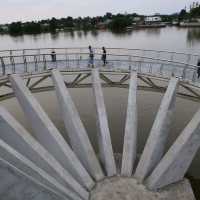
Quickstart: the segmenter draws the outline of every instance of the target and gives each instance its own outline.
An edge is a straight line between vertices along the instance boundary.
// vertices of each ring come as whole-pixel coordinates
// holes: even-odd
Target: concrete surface
[[[124,176],[131,176],[133,171],[133,168],[135,163],[137,152],[137,73],[132,71],[129,86],[129,93],[127,110],[126,121],[125,129],[124,142],[123,148],[122,163],[121,174]]]
[[[0,189],[0,196],[1,200],[63,200],[68,198],[64,198],[49,188],[39,183],[19,170],[17,169],[12,165],[1,159],[0,160],[0,182],[1,180]]]
[[[161,188],[165,186],[176,182],[180,180],[182,180],[197,152],[200,146],[200,108],[199,110],[194,116],[171,147],[165,155],[163,159],[161,161],[147,180],[147,185],[150,189],[154,189]]]
[[[5,141],[0,140],[0,158],[6,161],[10,164],[14,166],[19,170],[38,181],[40,183],[46,186],[52,190],[59,194],[65,198],[69,198],[73,200],[81,200],[81,199],[78,195],[71,191],[67,188],[60,184],[56,179],[52,177],[43,170],[36,166],[36,165],[21,154],[16,151],[11,147],[4,142]]]
[[[165,145],[168,138],[169,131],[171,127],[171,123],[173,118],[174,110],[175,112],[176,93],[178,85],[179,80],[176,78],[171,78],[170,82],[169,82],[167,90],[164,95],[160,106],[155,119],[153,125],[146,143],[138,165],[134,176],[138,181],[142,182],[153,170],[159,162],[163,156],[165,149]]]
[[[95,188],[91,193],[91,195],[90,200],[195,200],[195,198],[189,182],[186,179],[182,181],[177,184],[173,185],[162,190],[156,192],[152,192],[146,189],[144,185],[142,185],[138,184],[136,180],[132,178],[128,178],[112,177],[114,178],[106,179],[98,184]]]
[[[85,128],[81,120],[78,112],[75,105],[65,84],[62,76],[58,70],[53,70],[52,72],[52,76],[55,87],[58,100],[61,114],[63,120],[65,125],[65,129],[67,130],[71,145],[74,152],[75,152],[79,159],[87,170],[92,176],[94,179],[98,181],[104,178],[104,175],[99,162],[94,151]]]
[[[110,134],[106,110],[104,100],[99,73],[98,69],[93,69],[92,72],[92,76],[93,92],[95,97],[95,101],[97,116],[97,125],[98,131],[97,129],[98,141],[99,145],[100,157],[105,169],[107,176],[114,176],[116,173],[116,166],[115,162]]]
[[[61,166],[56,159],[31,136],[12,116],[9,112],[8,112],[2,107],[0,107],[0,129],[1,131],[0,138],[20,153],[25,156],[39,167],[41,168],[49,174],[53,176],[57,181],[67,188],[69,188],[68,187],[74,191],[82,197],[86,199],[88,198],[88,192],[72,177],[70,173]]]
[[[15,94],[26,116],[29,121],[32,128],[34,137],[62,164],[64,168],[65,168],[70,172],[72,176],[78,180],[82,185],[89,189],[90,189],[94,186],[94,182],[77,157],[55,126],[43,109],[35,97],[25,85],[23,81],[19,75],[10,75],[10,81]]]

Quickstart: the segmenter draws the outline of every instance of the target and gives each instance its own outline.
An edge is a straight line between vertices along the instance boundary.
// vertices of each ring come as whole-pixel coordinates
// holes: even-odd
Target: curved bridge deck
[[[135,70],[142,73],[146,73],[165,76],[169,78],[173,75],[178,77],[182,77],[183,79],[193,81],[193,82],[197,81],[196,72],[196,65],[199,55],[162,51],[148,50],[133,49],[107,48],[107,63],[105,67],[107,69]],[[52,62],[52,58],[51,55],[52,49],[48,49],[34,49],[14,50],[0,51],[0,73],[3,75],[15,73],[39,73],[45,71],[49,69],[57,68],[61,70],[78,69],[86,69],[88,66],[88,48],[63,48],[53,49],[56,55],[56,62]],[[97,48],[96,47],[95,52],[94,64],[96,68],[102,68],[101,53],[101,49]]]
[[[195,114],[167,151],[166,146],[175,111],[176,95],[194,100],[200,100],[200,88],[196,79],[196,66],[188,63],[157,58],[131,55],[114,55],[108,54],[108,65],[103,67],[100,58],[100,54],[96,53],[95,69],[87,69],[88,54],[80,52],[78,53],[68,53],[66,59],[61,59],[62,53],[57,53],[56,63],[46,58],[51,58],[51,54],[29,55],[25,54],[17,56],[13,55],[1,57],[2,71],[2,77],[0,78],[1,100],[14,96],[16,97],[31,127],[31,134],[5,109],[0,105],[0,174],[2,178],[0,186],[0,195],[6,200],[15,195],[16,200],[29,199],[29,195],[35,196],[36,200],[46,199],[55,200],[90,200],[95,187],[103,180],[108,180],[115,175],[123,181],[125,177],[135,181],[135,189],[150,192],[155,200],[163,199],[163,194],[166,200],[177,199],[195,200],[189,183],[184,181],[184,177],[200,146],[200,110]],[[126,117],[125,121],[123,150],[119,167],[115,159],[115,153],[112,147],[112,143],[102,87],[123,87],[129,89]],[[138,127],[137,94],[138,89],[144,89],[165,92],[142,153],[138,151]],[[99,151],[96,155],[85,127],[68,90],[71,87],[92,87],[96,112],[96,130]],[[69,144],[49,117],[32,93],[44,91],[55,89],[60,111],[60,115],[64,124],[66,137],[69,137]],[[140,159],[136,159],[138,153],[141,153]],[[30,61],[27,57],[32,57],[35,61]],[[35,195],[39,192],[43,197]],[[16,61],[22,58],[24,62]],[[30,191],[28,194],[21,191]],[[43,60],[39,60],[42,55]],[[109,191],[110,187],[105,189]]]
[[[129,79],[128,73],[131,71],[137,71],[140,79],[144,84],[139,84],[139,89],[152,90],[162,92],[166,89],[157,80],[161,80],[161,82],[168,80],[172,77],[177,77],[181,80],[183,90],[179,92],[180,96],[194,100],[200,100],[199,88],[199,81],[197,78],[197,69],[196,65],[199,55],[162,51],[148,50],[111,48],[107,49],[107,63],[104,67],[101,58],[101,51],[100,47],[95,49],[94,67],[101,70],[101,78],[104,82],[103,86],[128,87],[126,83]],[[31,91],[36,92],[53,89],[52,85],[43,85],[43,82],[51,75],[50,71],[56,68],[63,72],[63,74],[74,77],[67,83],[68,87],[87,87],[91,86],[91,83],[84,84],[84,80],[90,75],[91,66],[88,68],[88,63],[89,57],[87,48],[61,48],[53,49],[46,48],[42,49],[7,50],[3,51],[0,51],[0,74],[3,74],[0,78],[0,101],[13,96],[11,88],[7,75],[16,73],[24,76],[27,80],[27,85]],[[114,74],[120,76],[119,80],[113,80],[113,76],[109,78],[108,75]],[[56,53],[56,62],[52,61],[52,50]]]

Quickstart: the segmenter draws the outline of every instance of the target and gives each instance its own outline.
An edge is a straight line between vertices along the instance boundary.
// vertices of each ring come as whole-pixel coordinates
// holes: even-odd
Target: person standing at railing
[[[105,47],[102,47],[102,52],[103,50],[102,54],[102,58],[103,64],[105,66],[107,62],[106,59],[107,56]]]
[[[56,52],[53,50],[52,49],[51,56],[52,62],[56,62]]]
[[[198,80],[200,77],[200,59],[198,59],[197,66],[197,70]]]
[[[94,66],[94,51],[92,47],[91,46],[87,47],[89,48],[89,60],[88,67],[92,66],[93,68]]]

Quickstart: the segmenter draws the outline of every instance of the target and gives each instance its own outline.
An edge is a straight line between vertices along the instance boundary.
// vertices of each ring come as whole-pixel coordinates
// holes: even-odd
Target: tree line
[[[139,17],[143,20],[145,16],[139,15],[135,13],[129,14],[118,14],[114,15],[114,14],[107,12],[104,16],[90,17],[81,17],[75,18],[69,17],[58,19],[55,18],[44,20],[28,22],[14,22],[10,24],[0,25],[0,33],[5,33],[13,35],[26,34],[36,34],[48,32],[56,32],[56,30],[91,30],[100,28],[102,26],[109,29],[117,31],[122,31],[126,29],[126,27],[132,25],[134,17]],[[179,13],[177,13],[170,15],[160,15],[160,16],[164,22],[171,22],[174,20],[182,21],[180,20],[189,20],[200,17],[200,4],[194,4],[196,5],[191,7],[189,12],[186,11],[186,9],[182,9]]]

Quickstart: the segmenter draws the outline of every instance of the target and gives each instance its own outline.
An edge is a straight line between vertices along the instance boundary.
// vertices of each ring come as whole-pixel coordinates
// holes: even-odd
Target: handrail
[[[169,53],[169,54],[173,53],[173,54],[196,56],[200,57],[200,55],[196,53],[196,54],[181,52],[172,51],[162,50],[145,49],[133,48],[116,48],[118,47],[110,48],[110,47],[106,49],[108,50],[118,50],[135,51],[143,51],[159,53]],[[17,49],[11,49],[13,50],[8,49],[4,50],[0,50],[0,54],[2,52],[7,52],[14,51],[12,52],[19,51],[23,51],[40,50],[53,50],[51,49],[57,50],[55,49],[59,50],[80,49],[89,49],[86,47],[56,47],[57,48],[53,47],[47,47],[45,48],[33,48]],[[99,47],[94,47],[94,49],[98,50],[102,49]]]
[[[105,67],[111,68],[130,69],[135,69],[139,72],[147,71],[152,74],[158,73],[163,74],[169,78],[175,74],[180,77],[191,80],[194,82],[196,81],[196,69],[197,67],[195,63],[199,57],[199,55],[186,54],[182,53],[185,56],[181,56],[181,60],[175,56],[178,54],[175,52],[160,51],[148,50],[136,49],[114,48],[107,48],[107,57],[108,63]],[[33,72],[40,73],[51,68],[55,68],[65,69],[73,67],[82,67],[87,68],[88,64],[89,54],[88,49],[84,47],[75,47],[71,48],[44,48],[32,49],[12,50],[8,50],[0,51],[0,76],[13,73],[31,73]],[[95,62],[94,64],[98,67],[102,66],[101,55],[101,48],[96,48],[94,60]],[[54,50],[56,55],[56,61],[52,57],[52,50]],[[162,54],[162,52],[167,53],[173,53],[170,55]],[[151,51],[152,53],[148,55],[145,51]],[[137,50],[142,52],[133,52]],[[18,53],[14,53],[14,51],[18,51]],[[191,63],[191,59],[195,62]],[[1,53],[7,51],[7,53]],[[155,51],[157,53],[154,55]],[[47,50],[49,51],[42,51]]]
[[[197,66],[195,65],[183,62],[167,60],[167,59],[154,58],[152,57],[132,55],[122,54],[107,54],[107,56],[125,57],[136,58],[140,58],[149,60],[165,62],[173,64],[184,65],[186,65],[190,67],[196,68]],[[44,56],[51,56],[52,54],[48,53],[50,54],[30,54],[20,55],[4,56],[0,56],[1,59],[8,58],[17,58],[21,57],[22,58],[27,57]],[[72,55],[88,55],[88,53],[69,53],[65,54],[61,53],[57,53],[55,54],[59,56]],[[97,53],[94,55],[101,56],[101,54]],[[123,60],[126,61],[130,61],[128,60]]]

